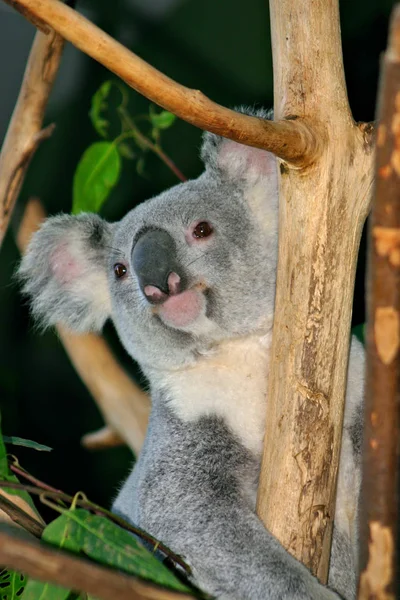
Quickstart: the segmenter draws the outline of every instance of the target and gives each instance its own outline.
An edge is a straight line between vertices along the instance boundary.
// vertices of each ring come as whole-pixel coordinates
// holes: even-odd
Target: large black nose
[[[177,263],[175,242],[168,232],[162,230],[156,229],[144,232],[137,240],[132,251],[132,264],[139,281],[140,287],[150,301],[157,302],[162,301],[169,293],[177,293],[180,289],[182,278],[179,273],[180,269]],[[157,295],[151,292],[152,288],[157,288],[161,293]],[[174,277],[169,276],[174,273]]]

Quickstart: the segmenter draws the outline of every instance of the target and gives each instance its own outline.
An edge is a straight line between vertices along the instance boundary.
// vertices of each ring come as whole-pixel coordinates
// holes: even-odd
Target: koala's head
[[[191,362],[197,355],[222,340],[268,329],[271,325],[274,297],[277,244],[277,182],[275,158],[269,153],[206,134],[202,149],[206,170],[198,179],[178,185],[132,210],[119,222],[111,224],[93,214],[65,215],[49,218],[34,236],[18,273],[25,283],[24,291],[31,296],[33,313],[47,325],[59,323],[79,332],[100,330],[107,318],[111,318],[126,349],[145,368],[175,368]]]

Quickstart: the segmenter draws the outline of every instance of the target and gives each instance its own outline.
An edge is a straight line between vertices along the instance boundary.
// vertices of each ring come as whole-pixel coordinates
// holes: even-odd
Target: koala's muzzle
[[[140,287],[148,300],[153,303],[157,304],[165,301],[169,295],[174,295],[182,291],[182,279],[179,273],[180,269],[177,260],[175,243],[173,239],[166,231],[157,229],[144,232],[137,240],[132,251],[132,264],[138,279]]]

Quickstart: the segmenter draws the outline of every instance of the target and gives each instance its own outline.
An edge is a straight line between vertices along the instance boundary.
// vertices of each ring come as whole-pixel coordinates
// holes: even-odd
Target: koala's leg
[[[346,401],[337,491],[334,531],[333,533],[329,579],[329,584],[346,598],[351,599],[356,597],[358,562],[358,550],[359,500],[361,481],[361,454],[363,423],[364,373],[365,365],[364,351],[362,346],[357,340],[353,339],[350,352]]]
[[[222,421],[214,417],[204,417],[193,423],[182,423],[165,406],[158,422],[153,421],[150,426],[150,434],[142,451],[136,471],[129,478],[116,501],[114,509],[165,543],[175,552],[183,556],[192,569],[195,581],[201,588],[220,599],[243,600],[332,600],[339,598],[334,592],[319,583],[306,568],[293,558],[265,528],[254,512],[248,498],[248,482],[256,483],[258,462],[232,435]]]

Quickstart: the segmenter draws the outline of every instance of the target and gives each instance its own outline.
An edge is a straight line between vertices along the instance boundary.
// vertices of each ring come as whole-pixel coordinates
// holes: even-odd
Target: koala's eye
[[[121,278],[122,277],[126,274],[127,270],[126,266],[120,263],[116,263],[114,266],[114,272],[117,278]]]
[[[209,237],[212,233],[213,229],[210,223],[209,223],[205,221],[197,224],[192,233],[193,237],[197,239]]]

